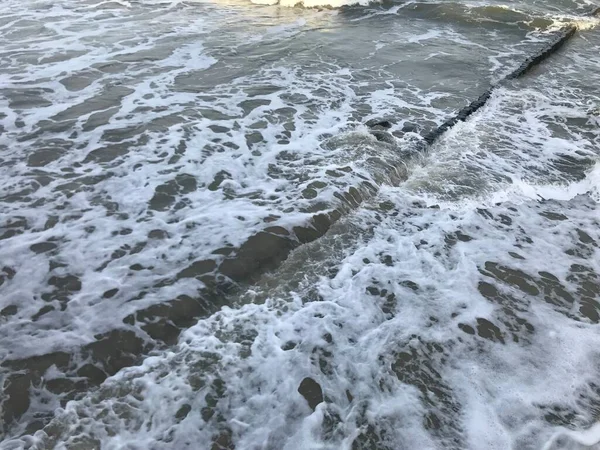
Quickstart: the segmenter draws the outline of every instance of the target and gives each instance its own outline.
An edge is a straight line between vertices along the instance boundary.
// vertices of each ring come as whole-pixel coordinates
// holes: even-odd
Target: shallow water
[[[395,449],[423,448],[574,449],[597,444],[599,410],[600,230],[600,89],[595,76],[600,65],[598,20],[582,17],[594,5],[589,2],[410,2],[309,9],[234,1],[146,2],[50,1],[6,2],[0,17],[0,340],[3,448]],[[580,30],[564,49],[525,77],[498,87],[485,107],[427,148],[421,138],[543,46],[562,24],[575,22]],[[376,138],[363,123],[383,117],[392,124]]]

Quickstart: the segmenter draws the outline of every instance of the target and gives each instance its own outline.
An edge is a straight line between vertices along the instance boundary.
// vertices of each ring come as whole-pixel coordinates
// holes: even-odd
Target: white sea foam
[[[102,448],[206,448],[220,434],[240,449],[462,448],[557,448],[564,440],[594,446],[599,362],[595,288],[600,271],[598,249],[598,129],[592,111],[600,102],[593,76],[599,58],[582,39],[575,41],[572,54],[559,56],[556,67],[544,66],[537,75],[498,90],[484,109],[450,131],[421,159],[405,150],[417,137],[410,131],[394,145],[378,143],[360,123],[370,118],[391,117],[395,134],[411,122],[432,128],[486,87],[506,62],[521,54],[520,39],[539,40],[514,27],[507,32],[414,20],[396,5],[382,13],[340,13],[253,7],[241,2],[155,2],[88,3],[83,5],[39,1],[18,13],[29,25],[8,16],[2,57],[2,192],[3,232],[22,232],[2,240],[4,269],[0,310],[16,304],[18,313],[1,318],[2,357],[14,359],[87,345],[137,311],[184,294],[194,296],[203,282],[188,277],[162,285],[195,260],[207,258],[228,244],[236,246],[267,224],[290,228],[304,222],[320,201],[333,205],[336,194],[363,179],[379,184],[372,160],[404,161],[408,179],[399,186],[381,186],[379,195],[336,225],[323,239],[296,250],[282,267],[182,334],[176,346],[146,358],[140,366],[123,369],[82,399],[64,405],[45,385],[66,375],[54,365],[45,371],[19,434],[36,411],[57,410],[55,423],[44,431],[0,444],[3,449],[49,447],[102,444]],[[320,384],[327,400],[312,410],[297,389],[308,375]],[[60,149],[60,154],[40,167],[27,163],[33,151]],[[160,189],[174,193],[166,208],[148,206]],[[79,279],[61,292],[56,279],[71,275]],[[385,21],[374,43],[372,21]],[[55,309],[31,320],[48,303]],[[47,243],[57,246],[47,251],[34,250]],[[593,29],[585,39],[598,42]]]
[[[509,284],[498,286],[503,295],[522,303],[517,322],[478,292],[477,283],[485,280],[478,271],[491,259],[531,275],[547,271],[566,284],[571,261],[563,252],[576,243],[571,227],[552,223],[542,215],[549,211],[565,213],[596,239],[600,238],[592,226],[597,219],[594,203],[581,196],[566,202],[507,204],[487,209],[491,215],[510,218],[512,222],[490,220],[471,207],[462,211],[427,209],[411,206],[418,197],[410,196],[395,188],[383,192],[379,200],[393,201],[402,216],[390,216],[365,235],[365,241],[339,262],[339,272],[331,279],[322,276],[318,267],[291,295],[233,309],[226,308],[185,332],[177,348],[161,357],[148,358],[141,367],[128,369],[109,380],[98,393],[83,401],[70,403],[60,415],[56,426],[78,428],[110,449],[133,445],[179,448],[189,442],[205,442],[226,425],[239,448],[351,448],[352,440],[371,423],[399,446],[417,442],[424,448],[450,448],[424,430],[421,418],[430,410],[413,384],[400,382],[390,367],[397,352],[419,355],[435,369],[419,374],[419,365],[406,367],[407,378],[427,376],[433,388],[452,396],[445,400],[459,405],[459,413],[444,412],[444,397],[431,397],[445,433],[454,434],[447,420],[457,420],[456,448],[480,448],[482,441],[490,448],[521,448],[550,441],[557,431],[542,420],[540,406],[569,403],[597,371],[599,338],[592,323],[572,321],[568,312],[535,296],[528,296]],[[313,414],[295,389],[305,375],[317,378],[331,403],[321,404]],[[457,323],[472,323],[483,317],[500,327],[505,344],[458,332]],[[390,316],[382,311],[380,296],[364,291],[368,287],[384,288],[397,297]],[[448,250],[444,238],[457,230],[474,238]],[[310,261],[310,247],[293,256],[287,264],[293,267]],[[333,412],[341,418],[332,435],[322,435]],[[535,240],[526,247],[516,248],[521,228]],[[370,223],[372,213],[366,210],[350,219],[358,225]],[[174,415],[186,403],[192,406],[184,421],[175,422]],[[322,300],[310,302],[303,300],[314,283]],[[213,407],[226,421],[200,419]],[[560,431],[584,443],[587,435]],[[534,332],[512,327],[525,322]],[[129,411],[125,417],[114,408],[117,404]],[[436,343],[440,358],[425,343]],[[214,407],[208,397],[222,395]],[[282,350],[289,341],[297,345],[294,349]],[[222,383],[224,394],[215,394],[216,386]],[[597,259],[585,260],[597,269]],[[520,261],[508,254],[518,250]],[[416,289],[404,284],[409,279]]]
[[[600,444],[600,423],[597,423],[588,429],[579,431],[565,430],[557,432],[548,443],[544,446],[544,450],[550,450],[556,438],[563,436],[568,436],[574,441],[582,445],[587,447],[591,447]]]
[[[410,113],[431,121],[438,120],[460,99],[460,86],[435,87],[435,80],[422,80],[405,64],[395,73],[376,66],[380,52],[373,53],[366,42],[364,67],[352,71],[340,64],[316,62],[295,67],[294,57],[265,65],[271,50],[307,38],[309,43],[332,34],[319,29],[340,29],[344,19],[330,13],[285,11],[276,22],[241,4],[200,3],[192,6],[146,7],[103,4],[99,8],[42,2],[46,10],[27,9],[22,15],[48,32],[46,38],[25,28],[21,40],[7,41],[0,78],[8,96],[1,99],[7,113],[0,120],[4,128],[2,157],[7,163],[1,185],[3,192],[16,196],[34,182],[30,200],[3,204],[5,217],[21,216],[30,230],[11,239],[4,252],[4,264],[17,270],[13,283],[4,287],[2,308],[19,303],[19,311],[1,333],[12,342],[2,349],[20,357],[87,343],[133,312],[175,295],[193,294],[202,283],[189,278],[156,290],[157,277],[169,279],[194,260],[206,258],[217,248],[240,245],[249,236],[264,227],[266,217],[272,226],[292,227],[305,221],[313,204],[335,202],[334,194],[359,179],[351,173],[339,172],[333,180],[326,172],[349,166],[362,177],[372,177],[369,160],[373,155],[394,157],[394,151],[358,134],[343,135],[361,120],[382,116],[403,117]],[[72,294],[69,309],[62,313],[58,303],[36,323],[28,320],[48,303],[41,298],[51,277],[77,276],[82,288]],[[407,22],[382,35],[386,52],[399,48],[420,50],[424,43],[464,38],[450,27],[427,34],[427,41],[411,42],[407,37],[420,27]],[[158,189],[171,189],[173,200],[155,211],[147,208]],[[27,166],[36,146],[47,148],[51,159],[41,167]],[[58,254],[30,252],[29,247],[51,241],[58,247]],[[313,201],[302,196],[316,181],[327,184]],[[23,86],[32,91],[34,106],[17,104]],[[244,71],[234,70],[237,52],[249,53]],[[229,27],[232,17],[253,21],[253,26]],[[227,173],[215,192],[206,188],[223,172]],[[166,239],[147,239],[153,229],[165,232]],[[324,143],[327,136],[346,135],[333,146]],[[119,294],[101,301],[99,294],[118,288]],[[16,332],[27,335],[29,339],[13,340]],[[153,267],[132,273],[131,266]],[[332,50],[345,40],[334,37]],[[143,299],[131,301],[141,291],[147,292]],[[315,37],[297,34],[315,29]],[[475,78],[488,76],[486,66]],[[73,183],[62,177],[67,172]]]

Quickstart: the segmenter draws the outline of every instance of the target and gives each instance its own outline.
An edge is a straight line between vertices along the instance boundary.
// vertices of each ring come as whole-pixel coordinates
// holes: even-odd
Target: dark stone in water
[[[128,316],[123,322],[133,324],[137,321],[143,324],[141,327],[151,338],[171,345],[176,343],[178,337],[182,329],[186,328],[194,324],[198,317],[208,316],[217,307],[210,302],[206,302],[201,298],[195,298],[185,295],[180,295],[176,299],[166,302],[153,305],[145,309],[139,311],[134,315]]]
[[[539,295],[540,292],[532,277],[519,270],[506,267],[493,262],[485,262],[485,271],[480,271],[485,275],[495,278],[519,289],[523,292],[532,296]]]
[[[62,148],[58,147],[52,148],[44,148],[36,151],[29,155],[27,163],[28,167],[43,167],[60,158],[66,151]]]
[[[45,305],[35,314],[31,317],[31,320],[35,322],[36,321],[41,317],[46,314],[50,312],[55,310],[55,307],[52,305]]]
[[[235,448],[231,438],[231,432],[228,430],[222,430],[220,434],[214,437],[212,443],[211,450],[234,450]]]
[[[101,363],[105,372],[111,375],[123,368],[134,364],[145,349],[144,341],[133,332],[129,330],[117,329],[103,335],[94,336],[99,340],[84,347],[84,351],[90,352],[94,360]]]
[[[7,425],[17,420],[28,410],[30,405],[29,392],[31,381],[31,377],[27,374],[13,374],[5,381],[2,389],[4,400],[2,404],[3,413],[3,422]]]
[[[279,226],[275,226],[273,227],[269,227],[265,228],[265,232],[283,236],[289,236],[290,232],[284,228]]]
[[[470,326],[466,324],[460,323],[459,322],[458,326],[461,330],[468,334],[473,335],[475,334],[475,330]]]
[[[286,259],[290,251],[295,247],[294,242],[287,238],[280,236],[264,232],[259,232],[247,240],[240,248],[236,255],[223,261],[219,268],[222,273],[234,281],[239,282],[245,281],[257,275],[261,270],[267,270],[274,267],[280,262]]]
[[[168,234],[166,231],[159,229],[153,229],[148,233],[148,237],[149,239],[153,239],[160,240],[168,238]]]
[[[48,284],[55,287],[54,291],[43,293],[41,297],[45,301],[50,302],[54,300],[57,300],[62,303],[66,303],[69,301],[72,294],[80,291],[82,286],[79,277],[69,274],[62,277],[58,276],[53,276],[49,279]]]
[[[193,263],[185,269],[184,269],[177,274],[177,279],[186,278],[192,278],[211,272],[216,268],[216,264],[214,260],[200,260]]]
[[[0,316],[4,316],[5,317],[14,315],[17,313],[18,309],[16,305],[9,305],[1,310],[0,312]]]
[[[13,278],[15,276],[16,272],[15,270],[7,266],[6,266],[2,268],[2,272],[4,272],[8,278],[9,280]]]
[[[352,403],[354,398],[349,390],[347,389],[345,392],[349,403]]]
[[[414,291],[418,291],[419,289],[419,285],[411,280],[403,280],[405,281],[401,281],[400,284],[401,285],[410,289]]]
[[[24,359],[8,360],[2,363],[2,367],[7,367],[16,371],[27,371],[34,372],[37,374],[43,374],[51,365],[56,365],[59,370],[66,371],[71,361],[71,355],[64,352],[55,352],[43,355],[30,357]]]
[[[599,313],[600,307],[595,300],[591,299],[584,298],[581,302],[581,307],[580,305],[579,311],[581,314],[589,319],[594,323],[598,323],[600,320],[600,315]]]
[[[319,404],[323,402],[323,394],[321,386],[317,382],[311,378],[308,377],[303,379],[299,387],[298,388],[298,392],[305,398],[308,403],[310,407],[314,411]]]
[[[107,374],[100,369],[94,365],[88,363],[83,366],[76,371],[78,376],[87,378],[91,384],[95,385],[99,385],[107,378]]]
[[[218,133],[227,133],[229,130],[230,132],[229,128],[217,125],[211,125],[207,128],[210,128],[213,132]]]
[[[419,131],[419,127],[418,125],[411,122],[405,122],[402,128],[402,131],[406,133],[410,132],[415,133],[416,133]]]
[[[45,384],[46,389],[51,392],[55,394],[63,394],[71,392],[75,389],[75,382],[68,378],[56,378],[54,379],[48,380]]]
[[[223,181],[227,179],[231,179],[231,175],[227,172],[225,171],[221,171],[216,174],[214,179],[213,182],[208,185],[208,189],[212,191],[216,191],[220,186]]]
[[[595,240],[588,234],[580,229],[576,229],[580,241],[584,244],[595,244]]]
[[[395,138],[389,133],[384,131],[378,130],[371,130],[370,133],[380,142],[384,142],[390,144],[395,144]]]
[[[186,418],[187,416],[191,410],[191,405],[188,404],[184,404],[177,412],[175,418],[176,418],[178,422]]]
[[[101,163],[108,163],[124,155],[128,152],[128,148],[131,146],[130,143],[125,144],[121,143],[122,144],[115,144],[109,145],[105,147],[95,149],[89,152],[83,162],[86,163],[92,162]]]
[[[307,243],[316,239],[325,234],[333,222],[332,218],[328,215],[324,214],[319,214],[314,216],[309,225],[302,227],[294,227],[293,230],[297,238],[300,243]]]
[[[477,333],[479,336],[492,341],[498,341],[504,344],[504,338],[502,333],[500,329],[494,324],[486,319],[482,318],[477,318]]]
[[[103,298],[107,298],[106,299],[114,297],[118,292],[119,290],[118,288],[115,288],[108,290],[103,293]]]
[[[154,210],[161,211],[167,210],[175,201],[175,197],[174,197],[163,192],[156,192],[150,201],[149,207]]]
[[[17,360],[9,360],[5,361],[1,364],[2,368],[7,368],[13,373],[5,378],[3,384],[0,384],[2,390],[0,414],[1,421],[0,426],[0,433],[7,430],[10,425],[16,421],[29,409],[30,403],[29,395],[31,386],[40,384],[42,376],[50,366],[55,365],[60,370],[67,371],[71,360],[69,354],[62,352],[56,352],[54,353]]]
[[[390,121],[381,119],[372,119],[368,121],[367,121],[365,125],[370,128],[379,127],[381,127],[385,129],[388,129],[392,127],[392,125]]]
[[[289,341],[290,342],[287,342],[280,348],[284,351],[288,351],[293,349],[296,348],[297,344],[295,342]]]

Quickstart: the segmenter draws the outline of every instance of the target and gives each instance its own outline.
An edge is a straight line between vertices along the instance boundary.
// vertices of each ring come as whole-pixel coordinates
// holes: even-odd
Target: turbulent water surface
[[[0,13],[0,362],[0,449],[341,449],[364,450],[445,449],[550,450],[600,448],[600,82],[600,22],[585,15],[596,6],[588,0],[418,1],[346,5],[307,0],[303,9],[286,0],[274,5],[234,0],[192,1],[4,0]],[[422,138],[549,42],[561,26],[575,23],[579,30],[563,49],[522,78],[499,85],[484,108],[427,146]],[[389,123],[365,126],[372,119]]]

